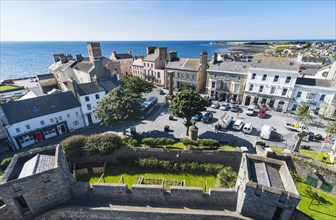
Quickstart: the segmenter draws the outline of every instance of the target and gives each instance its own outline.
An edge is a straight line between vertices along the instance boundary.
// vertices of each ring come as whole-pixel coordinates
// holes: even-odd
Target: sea
[[[47,68],[53,63],[53,53],[61,53],[72,54],[74,58],[76,54],[83,54],[81,55],[87,58],[88,54],[86,46],[86,42],[0,42],[0,80],[9,79],[16,79],[20,78],[31,77],[42,74],[47,74],[48,72]],[[118,53],[126,53],[129,49],[133,55],[146,55],[146,46],[160,46],[167,47],[167,51],[176,50],[178,57],[193,57],[198,58],[203,50],[206,50],[209,54],[208,59],[211,59],[211,55],[215,52],[227,52],[231,46],[227,45],[210,45],[210,41],[108,41],[101,41],[101,47],[103,55],[108,58],[114,50]]]

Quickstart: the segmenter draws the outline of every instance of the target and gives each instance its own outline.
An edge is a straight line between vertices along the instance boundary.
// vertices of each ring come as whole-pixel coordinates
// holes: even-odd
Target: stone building
[[[249,62],[241,62],[219,61],[217,59],[217,53],[214,53],[212,63],[207,71],[207,92],[209,96],[213,99],[228,101],[232,100],[241,102],[243,98],[243,94],[247,78],[248,71],[250,64]]]
[[[277,160],[250,154],[244,154],[242,158],[241,165],[236,186],[238,189],[237,211],[243,215],[255,219],[264,219],[283,220],[290,219],[293,213],[300,201],[300,197],[294,183],[288,168],[284,161]]]
[[[208,52],[204,51],[200,54],[200,58],[177,58],[177,51],[169,51],[168,62],[166,65],[165,76],[166,74],[166,87],[170,83],[168,82],[169,78],[168,73],[173,73],[174,77],[173,76],[174,84],[174,88],[178,89],[182,89],[184,87],[195,90],[199,93],[205,92],[207,78],[207,74],[206,70],[208,66],[207,61],[207,53]]]
[[[111,62],[112,60],[111,67],[112,71],[116,70],[117,72],[118,73],[122,75],[131,75],[132,73],[132,67],[134,59],[132,55],[131,51],[129,51],[126,53],[118,53],[115,51],[113,51],[110,57]]]
[[[299,68],[299,63],[295,58],[279,57],[256,56],[252,61],[249,68],[247,78],[243,100],[243,104],[246,105],[253,103],[260,105],[265,105],[273,109],[281,111],[287,111],[292,95],[298,74]]]
[[[31,218],[34,214],[49,210],[58,205],[65,203],[71,199],[72,191],[71,187],[75,180],[73,176],[70,172],[61,147],[59,146],[51,146],[29,152],[29,151],[18,154],[15,155],[5,172],[0,183],[0,196],[5,204],[6,214],[2,213],[1,219],[14,219]]]
[[[167,48],[165,47],[159,47],[149,46],[151,47],[147,47],[147,54],[145,58],[144,57],[143,62],[144,70],[143,68],[145,80],[155,83],[155,84],[164,85],[165,83],[164,71],[167,57]]]

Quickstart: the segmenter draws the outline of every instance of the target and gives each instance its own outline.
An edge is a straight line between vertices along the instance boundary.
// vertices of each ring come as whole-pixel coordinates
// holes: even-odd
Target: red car
[[[3,80],[1,84],[14,84],[14,81],[11,79],[7,79]]]
[[[258,117],[263,118],[266,116],[266,109],[264,108],[260,108],[262,109],[259,109],[258,113]]]

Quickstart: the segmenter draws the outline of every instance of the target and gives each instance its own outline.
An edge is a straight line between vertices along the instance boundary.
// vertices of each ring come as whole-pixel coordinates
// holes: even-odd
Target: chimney
[[[147,55],[152,54],[155,52],[156,47],[154,46],[150,46],[146,48]]]
[[[169,51],[169,56],[168,54],[169,62],[171,62],[175,59],[177,59],[177,51]]]
[[[60,61],[60,57],[65,54],[53,54],[54,62],[56,62]]]
[[[81,54],[77,54],[76,57],[76,61],[79,62],[83,61],[84,59]]]
[[[300,51],[298,54],[297,61],[298,62],[302,62],[303,55]]]
[[[132,55],[132,53],[129,49],[128,51],[128,54],[131,55]]]
[[[77,83],[73,78],[72,76],[71,79],[70,78],[67,82],[67,86],[68,90],[72,92],[76,98],[78,98],[77,91],[76,93],[77,89]]]
[[[167,47],[160,47],[158,48],[159,54],[159,59],[162,60],[166,60],[167,58]]]
[[[214,53],[212,57],[212,64],[214,64],[218,62],[218,54],[216,53]]]

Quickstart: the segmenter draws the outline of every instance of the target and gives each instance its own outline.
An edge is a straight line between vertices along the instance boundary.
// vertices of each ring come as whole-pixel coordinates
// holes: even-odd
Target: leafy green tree
[[[329,133],[334,134],[336,134],[336,122],[330,122],[327,126],[325,130]]]
[[[122,87],[118,87],[112,91],[99,102],[96,109],[95,114],[96,118],[100,120],[102,124],[109,126],[115,125],[116,122],[121,125],[124,134],[126,134],[125,123],[138,119],[142,116],[141,104],[141,99],[139,93],[135,93],[129,90],[121,88]]]
[[[84,135],[73,135],[62,141],[61,144],[65,155],[67,159],[67,160],[71,161],[77,158],[79,158],[83,156],[84,155],[83,148],[86,142],[86,138],[87,139]]]
[[[172,114],[178,117],[185,119],[184,125],[187,127],[186,135],[189,135],[189,127],[191,124],[191,120],[193,116],[202,111],[204,111],[207,104],[206,100],[204,98],[194,91],[190,90],[183,90],[183,91],[177,94],[172,101],[169,107],[170,110]]]
[[[233,171],[231,167],[226,167],[219,171],[219,172],[217,175],[217,186],[220,187],[227,188],[231,188],[235,186],[237,178],[237,173]]]
[[[307,103],[303,102],[297,107],[296,111],[296,115],[297,114],[301,123],[306,124],[310,121],[312,120],[312,116],[309,113],[309,105],[308,107]]]
[[[111,154],[114,150],[122,146],[122,141],[120,137],[115,134],[111,133],[103,133],[105,134],[93,135],[89,136],[84,147],[84,151],[87,156],[99,154],[103,155],[107,155]]]
[[[125,88],[137,94],[146,93],[148,93],[152,91],[154,87],[155,86],[151,83],[141,79],[141,78],[134,76],[128,75],[120,77],[122,82],[123,82]]]

